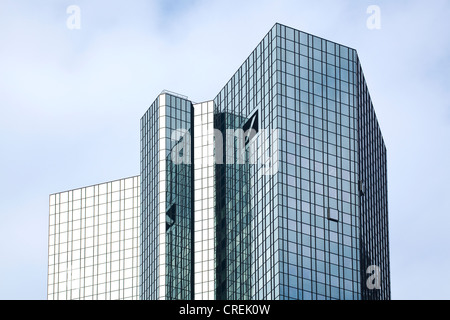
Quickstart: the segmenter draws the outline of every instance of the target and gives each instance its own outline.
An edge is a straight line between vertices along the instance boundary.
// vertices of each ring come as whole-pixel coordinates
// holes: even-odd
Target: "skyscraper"
[[[136,298],[136,261],[139,261],[139,299],[220,299],[390,299],[386,148],[381,133],[356,50],[276,23],[213,100],[196,103],[179,94],[162,91],[140,120],[140,192],[136,186],[138,177],[126,180],[50,196],[49,298]],[[80,294],[67,289],[67,267],[75,265],[82,270]],[[132,267],[123,269],[123,258],[127,259],[127,222],[132,212]],[[119,230],[108,227],[111,220],[118,222]],[[71,222],[74,217],[82,222]]]
[[[363,75],[358,56],[355,50],[282,25],[276,24],[213,100],[197,104],[180,95],[163,91],[141,119],[141,175],[142,240],[141,299],[390,299],[390,291],[387,198],[386,150]]]

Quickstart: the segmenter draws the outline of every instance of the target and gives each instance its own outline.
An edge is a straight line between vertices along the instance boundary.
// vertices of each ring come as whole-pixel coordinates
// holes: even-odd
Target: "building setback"
[[[79,300],[139,299],[139,268],[140,224],[140,176],[123,179],[50,195],[48,288],[47,293],[48,300]]]

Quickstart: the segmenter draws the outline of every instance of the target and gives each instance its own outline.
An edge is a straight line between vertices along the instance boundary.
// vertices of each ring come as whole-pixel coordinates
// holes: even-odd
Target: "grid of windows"
[[[259,110],[261,117],[260,127],[264,129],[280,129],[280,171],[273,177],[259,174],[256,167],[251,168],[251,194],[252,242],[252,297],[262,299],[360,299],[359,234],[359,221],[357,189],[357,131],[355,50],[277,24],[267,35],[215,99],[217,113],[226,112],[249,118],[255,110]]]
[[[166,192],[166,269],[167,281],[166,279],[167,290],[166,295],[168,300],[186,300],[192,298],[192,239],[193,235],[192,228],[193,223],[192,214],[193,210],[192,199],[192,184],[193,180],[191,163],[192,157],[191,151],[192,145],[189,128],[191,121],[191,113],[192,107],[190,102],[181,98],[166,94],[166,103],[167,107],[166,120],[168,134],[166,135],[171,138],[167,143],[171,151],[166,160],[167,169],[166,180]],[[182,153],[188,159],[187,163],[175,163],[172,158],[174,152]],[[178,137],[172,137],[173,131],[177,129],[184,130],[184,133],[189,135],[189,138],[185,135]],[[177,143],[190,144],[181,150],[177,148]]]
[[[83,299],[87,300],[108,299],[139,299],[139,260],[140,230],[139,226],[140,208],[139,200],[140,188],[139,177],[133,177],[88,187],[50,195],[49,240],[48,291],[48,300]]]
[[[242,255],[246,250],[250,250],[251,259],[247,264],[240,260],[241,268],[236,270],[244,276],[234,278],[241,282],[227,287],[227,297],[238,299],[252,298],[261,299],[279,299],[279,269],[277,228],[278,224],[278,216],[276,212],[277,193],[276,188],[277,176],[262,176],[257,166],[249,166],[250,175],[247,181],[242,180],[243,175],[239,172],[239,168],[227,168],[228,175],[226,179],[233,181],[250,182],[242,186],[240,191],[235,188],[240,184],[230,188],[230,192],[240,193],[248,189],[250,202],[247,217],[251,222],[251,235],[237,247]],[[216,98],[217,112],[231,113],[249,119],[258,109],[260,121],[259,127],[265,130],[276,129],[276,111],[274,107],[276,103],[276,55],[274,37],[272,30],[257,47]],[[239,207],[226,207],[231,224],[235,223],[234,215],[236,210],[240,211],[242,216],[244,212],[239,210],[247,206],[240,205]],[[247,287],[246,265],[251,265],[250,275],[251,283],[249,293],[242,289]],[[231,233],[229,241],[233,241]],[[234,126],[239,127],[239,123]],[[229,263],[233,263],[233,259]]]
[[[365,280],[362,284],[362,299],[369,300],[390,299],[390,274],[388,228],[387,176],[387,158],[386,149],[375,113],[359,61],[358,62],[359,120],[359,157],[361,212],[361,279],[368,279],[367,269],[371,266],[377,266],[381,274],[381,288],[377,290],[369,290],[366,285]]]
[[[281,221],[282,237],[282,287],[281,296],[287,299],[360,299],[359,272],[359,215],[357,209],[357,147],[355,95],[355,53],[352,49],[282,26],[277,26],[277,49],[279,85],[278,100],[280,115],[277,120],[280,127],[285,128],[281,140],[282,165],[281,186],[283,212]]]
[[[141,249],[142,260],[141,269],[141,299],[192,299],[193,277],[192,267],[193,263],[193,221],[192,190],[193,180],[191,164],[173,164],[172,159],[172,151],[179,141],[173,133],[177,130],[183,130],[189,132],[192,121],[192,103],[183,97],[163,92],[150,107],[141,120],[141,184],[142,188],[141,201],[142,212],[141,217],[142,240]]]
[[[246,123],[246,119],[229,113],[216,113],[215,118],[215,128],[221,132],[223,139],[225,164],[216,164],[216,213],[217,247],[216,251],[217,261],[216,265],[217,279],[217,286],[216,290],[218,299],[250,299],[251,291],[250,273],[251,269],[251,239],[250,235],[251,229],[249,208],[250,204],[248,150],[248,146],[244,149],[244,134],[240,135],[238,130]]]
[[[234,167],[227,165],[226,177],[228,189],[224,191],[228,197],[223,216],[227,217],[227,223],[231,229],[242,232],[237,238],[233,238],[234,233],[227,234],[228,240],[228,251],[231,255],[224,268],[228,269],[231,276],[226,287],[225,298],[240,299],[279,299],[279,269],[278,248],[279,244],[277,235],[278,217],[276,210],[277,193],[276,189],[277,177],[262,175],[259,167],[251,165],[247,166],[238,165]],[[235,115],[233,120],[225,128],[240,128],[243,123],[242,119],[250,119],[258,109],[258,128],[265,130],[276,129],[276,74],[276,45],[274,41],[275,35],[271,30],[218,95],[215,99],[217,115],[224,114]],[[248,218],[250,222],[250,236],[246,233]],[[247,204],[243,204],[243,200],[248,200]],[[245,173],[248,169],[248,178]],[[252,266],[249,271],[248,265]]]
[[[194,267],[195,287],[194,291],[196,300],[215,300],[215,216],[214,209],[215,205],[214,174],[214,133],[213,102],[210,101],[194,105],[194,184],[195,195],[194,196],[195,219],[194,232],[195,260]]]
[[[185,97],[167,92],[160,94],[141,119],[141,176],[50,195],[48,299],[256,299],[390,299],[386,149],[356,51],[352,49],[276,23],[213,101],[194,104]],[[381,289],[374,290],[365,285],[369,266],[377,266],[381,273]],[[214,148],[214,128],[222,133],[224,164],[214,162],[220,150]],[[229,136],[227,130],[251,129],[257,131],[243,140],[236,132]],[[183,163],[174,162],[174,155],[185,159]]]
[[[140,166],[141,172],[141,233],[140,290],[140,298],[144,300],[154,299],[155,300],[159,298],[158,291],[158,264],[159,260],[158,255],[158,238],[159,215],[154,214],[159,210],[159,172],[160,168],[159,159],[159,113],[160,97],[158,97],[141,119],[141,162]]]
[[[175,299],[189,297],[199,299],[390,299],[387,204],[386,151],[355,50],[276,23],[213,101],[194,105],[186,99],[166,94],[160,95],[141,120],[141,182],[142,232],[141,299]],[[175,143],[169,138],[175,129],[184,129],[193,135],[193,166],[175,166],[168,157]],[[245,141],[245,161],[256,156],[257,162],[237,164],[238,148],[235,137],[230,138],[225,133],[226,129],[256,128],[256,135]],[[376,264],[381,268],[383,288],[377,291],[366,289],[366,267]],[[212,128],[218,128],[223,134],[225,164],[212,164],[219,150],[214,150]],[[268,175],[267,156],[275,171]],[[266,144],[264,132],[273,138]],[[231,153],[234,164],[229,164]]]

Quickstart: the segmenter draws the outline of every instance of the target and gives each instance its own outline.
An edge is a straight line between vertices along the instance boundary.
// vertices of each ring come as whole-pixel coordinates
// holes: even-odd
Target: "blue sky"
[[[450,263],[450,206],[448,202],[450,174],[450,94],[448,88],[450,68],[450,2],[444,0],[424,1],[335,1],[264,0],[114,1],[40,1],[0,0],[0,7],[0,263],[0,299],[46,299],[48,222],[48,196],[52,193],[139,174],[139,119],[161,90],[166,89],[186,95],[195,102],[213,98],[273,25],[278,22],[357,49],[388,150],[389,213],[392,295],[393,299],[450,299],[450,274],[447,270]],[[381,10],[381,30],[369,30],[366,26],[368,5],[378,5]],[[78,5],[81,10],[81,30],[69,30],[66,25],[68,5]]]

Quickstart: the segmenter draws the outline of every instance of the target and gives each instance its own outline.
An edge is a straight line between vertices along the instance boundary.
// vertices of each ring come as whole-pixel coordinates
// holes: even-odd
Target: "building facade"
[[[135,300],[139,299],[139,262],[140,230],[140,176],[128,178],[50,195],[48,285],[47,300],[107,300],[114,299]]]
[[[388,231],[386,150],[356,50],[282,25],[276,24],[212,101],[196,104],[179,95],[163,92],[141,119],[142,235],[142,258],[141,299],[390,299],[390,281]],[[187,252],[174,255],[173,236]],[[179,286],[172,286],[172,277],[180,278]],[[185,172],[179,178],[176,169]]]
[[[302,300],[349,299],[390,299],[390,285],[386,150],[356,50],[276,23],[213,100],[196,103],[179,94],[163,91],[144,114],[140,124],[140,182],[138,177],[50,196],[49,299],[65,298],[203,300],[298,299]],[[78,294],[69,288],[68,267],[81,269]],[[134,213],[131,232],[127,223],[130,212]],[[132,268],[122,268],[131,253]],[[109,221],[119,222],[114,232]],[[133,243],[131,252],[128,245],[121,242]],[[132,233],[131,239],[125,235],[127,231]],[[75,217],[82,222],[71,222]]]

